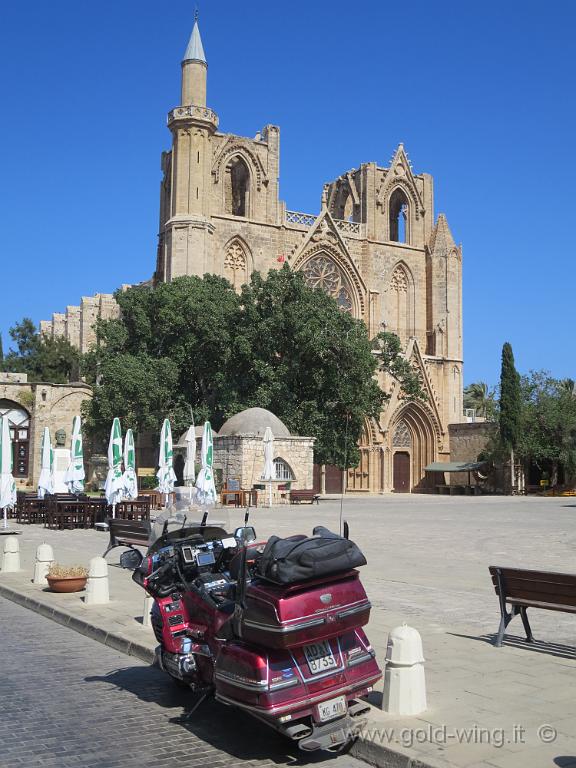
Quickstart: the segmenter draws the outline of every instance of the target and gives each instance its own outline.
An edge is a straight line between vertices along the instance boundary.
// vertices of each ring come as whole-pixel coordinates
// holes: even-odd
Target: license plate
[[[322,703],[317,706],[318,718],[320,722],[325,722],[335,718],[346,714],[347,710],[346,700],[344,696],[340,696]]]
[[[310,671],[314,675],[338,667],[328,641],[322,641],[320,642],[304,646],[304,650]]]

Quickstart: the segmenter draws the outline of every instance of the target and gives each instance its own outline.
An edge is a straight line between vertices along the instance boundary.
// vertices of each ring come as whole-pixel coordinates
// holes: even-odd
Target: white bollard
[[[109,602],[108,564],[103,557],[95,557],[90,560],[89,573],[86,587],[85,604],[90,605],[105,604]]]
[[[144,598],[143,614],[142,627],[151,627],[151,612],[154,602],[154,598],[146,594]]]
[[[427,709],[424,664],[421,636],[416,630],[404,624],[390,631],[387,647],[382,709],[390,714],[405,715],[415,715]]]
[[[52,563],[54,562],[54,556],[52,547],[48,544],[44,543],[39,545],[36,551],[35,565],[34,570],[33,583],[39,585],[47,585],[46,576]]]
[[[20,557],[19,542],[16,536],[8,536],[4,541],[2,566],[1,571],[7,573],[20,571]]]

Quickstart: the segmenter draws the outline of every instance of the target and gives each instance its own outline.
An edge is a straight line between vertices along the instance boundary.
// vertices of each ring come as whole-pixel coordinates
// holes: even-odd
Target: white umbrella
[[[83,455],[83,447],[80,416],[74,416],[73,423],[71,441],[71,460],[65,475],[64,480],[71,494],[78,494],[84,492],[84,485],[85,473]]]
[[[209,422],[205,422],[204,426],[201,449],[201,468],[196,481],[197,494],[196,495],[197,502],[202,505],[215,504],[216,500],[216,491],[214,483],[213,468],[213,439],[211,426]]]
[[[276,469],[273,461],[274,445],[274,437],[270,427],[266,427],[263,438],[264,452],[264,469],[262,477],[264,481],[269,481],[269,506],[272,506],[272,481],[276,479]]]
[[[135,447],[132,429],[128,429],[125,436],[124,445],[124,471],[123,476],[124,498],[131,500],[136,499],[138,495],[135,456]]]
[[[53,489],[52,467],[53,463],[53,452],[51,444],[49,428],[45,427],[43,432],[41,452],[41,470],[38,482],[38,497],[43,499],[46,494],[52,493]]]
[[[7,416],[0,416],[0,507],[3,511],[3,527],[7,529],[7,511],[8,507],[14,508],[17,498],[16,487],[12,472],[13,461],[12,456],[12,444],[10,434],[10,430]]]
[[[159,492],[165,494],[165,501],[167,507],[169,494],[173,492],[176,478],[172,463],[173,461],[173,444],[170,423],[168,419],[165,419],[162,426],[160,443],[159,460],[159,469],[156,475],[158,479],[158,488]]]
[[[183,476],[185,486],[189,487],[190,491],[190,501],[192,498],[192,489],[194,485],[196,477],[195,474],[195,461],[196,445],[195,426],[193,421],[185,436],[186,448],[186,459],[184,467]]]
[[[108,463],[109,467],[105,485],[105,494],[108,504],[112,506],[112,516],[115,517],[115,507],[122,499],[123,493],[122,466],[122,439],[120,422],[118,418],[114,418],[111,430],[108,449]]]

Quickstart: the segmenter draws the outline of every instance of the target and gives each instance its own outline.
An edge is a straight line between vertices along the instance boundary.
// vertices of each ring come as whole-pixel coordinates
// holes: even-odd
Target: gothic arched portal
[[[437,441],[436,430],[431,416],[424,407],[416,403],[409,403],[404,406],[395,414],[389,430],[390,440],[389,452],[391,459],[388,465],[388,481],[384,484],[388,489],[403,492],[419,487],[423,483],[425,476],[425,467],[436,459],[437,451]],[[408,477],[408,487],[405,486]]]

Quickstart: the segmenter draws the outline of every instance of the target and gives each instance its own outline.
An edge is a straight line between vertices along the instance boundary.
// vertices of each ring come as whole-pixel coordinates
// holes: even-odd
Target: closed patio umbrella
[[[211,425],[207,420],[204,425],[201,449],[201,469],[196,480],[196,486],[197,490],[196,499],[199,504],[204,505],[215,504],[216,500],[216,491],[214,483],[213,466],[213,439]]]
[[[165,419],[162,426],[160,443],[159,460],[159,469],[156,475],[158,480],[158,488],[159,492],[165,494],[165,503],[167,507],[169,494],[173,492],[176,476],[173,467],[173,446],[171,428],[169,420]]]
[[[41,451],[41,470],[38,482],[38,497],[43,499],[46,494],[52,493],[53,488],[52,475],[53,453],[51,444],[49,428],[45,426],[43,433]]]
[[[83,455],[83,447],[80,416],[74,416],[73,423],[71,441],[71,460],[65,476],[65,482],[71,494],[78,494],[84,492],[84,485],[85,473]]]
[[[189,487],[190,499],[191,501],[193,492],[192,490],[196,479],[195,472],[195,463],[196,443],[195,426],[192,420],[192,424],[189,428],[185,436],[186,448],[186,459],[184,467],[183,477],[185,486]]]
[[[269,483],[269,506],[272,506],[272,481],[276,479],[276,469],[273,461],[274,445],[274,437],[270,427],[266,427],[263,438],[264,454],[265,464],[264,462],[263,480],[268,481]]]
[[[105,486],[105,494],[108,504],[112,506],[112,516],[115,517],[115,510],[116,504],[122,500],[123,494],[122,465],[122,439],[120,421],[116,416],[113,421],[110,436],[108,450],[108,471]]]
[[[0,507],[3,511],[3,527],[7,529],[7,509],[15,507],[17,498],[15,481],[12,475],[12,444],[8,420],[8,416],[0,416]]]
[[[124,469],[123,478],[124,498],[131,500],[136,499],[138,495],[135,456],[135,445],[132,429],[127,429],[124,441]]]

